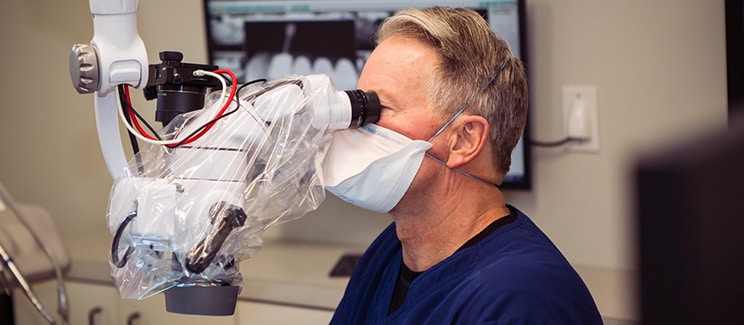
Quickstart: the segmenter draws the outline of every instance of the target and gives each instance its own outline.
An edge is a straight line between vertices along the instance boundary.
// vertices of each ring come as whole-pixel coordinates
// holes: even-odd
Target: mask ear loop
[[[471,98],[471,100],[464,105],[430,138],[427,142],[431,142],[434,138],[440,134],[458,117],[475,101],[475,98]],[[503,70],[508,62],[508,58],[500,65],[497,71],[480,90],[479,93],[481,93],[490,86]]]
[[[485,180],[472,175],[468,173],[457,168],[451,168],[447,166],[445,162],[433,156],[428,153],[425,153],[426,156],[430,158],[451,170],[452,170],[462,175],[472,179],[490,186],[494,186],[498,188],[500,184],[491,183]]]
[[[448,168],[460,174],[490,186],[494,186],[498,188],[500,184],[491,183],[461,170],[456,168],[449,168],[445,162],[431,155],[428,152],[424,154],[430,158]],[[470,98],[472,99],[468,102],[453,115],[427,142],[430,142],[439,135],[458,117],[475,101],[475,98]],[[480,94],[494,82],[494,81],[504,69],[508,61],[508,59],[502,63],[497,71],[480,90]]]
[[[433,136],[431,136],[427,142],[430,142],[444,131],[455,119],[461,115],[470,104],[471,103],[469,103],[464,106],[445,123]]]

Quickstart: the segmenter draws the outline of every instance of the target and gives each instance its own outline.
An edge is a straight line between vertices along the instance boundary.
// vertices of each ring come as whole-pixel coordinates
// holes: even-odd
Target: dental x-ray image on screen
[[[339,89],[354,89],[358,78],[358,71],[354,35],[354,20],[346,19],[330,21],[291,21],[287,22],[277,21],[256,22],[248,21],[244,25],[245,37],[244,50],[246,60],[244,72],[246,81],[265,78],[273,80],[289,74],[326,74],[331,75],[335,85]]]
[[[355,89],[357,80],[366,60],[374,47],[374,34],[382,21],[399,10],[408,7],[422,8],[437,5],[447,7],[471,7],[485,17],[493,30],[507,41],[516,55],[525,61],[524,0],[485,1],[427,0],[400,1],[390,0],[337,0],[291,1],[204,0],[208,51],[210,63],[235,72],[240,83],[261,79],[273,80],[289,74],[325,74],[330,75],[337,89]],[[506,176],[502,188],[530,189],[531,185],[529,169],[529,153],[522,138],[513,152],[511,170]]]

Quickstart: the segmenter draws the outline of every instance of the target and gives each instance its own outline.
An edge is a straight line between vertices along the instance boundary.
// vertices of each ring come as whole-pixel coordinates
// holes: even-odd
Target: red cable
[[[142,135],[148,139],[153,140],[157,140],[156,138],[148,134],[142,127],[139,123],[137,116],[134,112],[131,100],[129,89],[129,85],[124,85],[124,89],[126,101],[129,106],[127,110],[131,120],[134,125],[141,135]]]
[[[224,113],[231,104],[235,96],[238,87],[236,87],[237,82],[237,78],[235,74],[230,70],[224,69],[219,69],[212,72],[219,74],[225,73],[229,75],[232,81],[232,85],[230,93],[228,99],[219,112],[215,115],[214,119],[216,119],[223,115]],[[200,138],[213,127],[217,120],[214,120],[208,124],[202,131],[195,135],[186,139],[180,143],[168,145],[169,147],[173,148],[178,146],[192,143]]]
[[[223,69],[213,70],[214,73],[220,74],[224,73],[229,75],[232,81],[232,87],[227,101],[213,119],[216,119],[223,115],[232,102],[236,94],[237,90],[235,86],[237,82],[237,77],[231,70]],[[146,132],[139,123],[138,119],[133,110],[132,104],[129,91],[129,85],[124,85],[124,89],[126,100],[129,106],[127,111],[132,122],[140,134],[150,140],[158,140]],[[216,121],[213,120],[201,131],[197,134],[184,140],[180,143],[168,145],[169,147],[173,148],[180,145],[192,143],[200,138],[213,127]]]

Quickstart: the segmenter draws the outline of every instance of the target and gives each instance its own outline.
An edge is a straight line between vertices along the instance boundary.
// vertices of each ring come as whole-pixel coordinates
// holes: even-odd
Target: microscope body
[[[254,255],[262,246],[260,235],[272,225],[293,220],[318,207],[325,197],[320,166],[334,130],[358,126],[379,119],[379,102],[373,93],[336,90],[327,75],[295,76],[249,85],[238,91],[223,118],[214,120],[215,112],[227,99],[215,91],[210,94],[204,108],[178,115],[160,131],[160,138],[171,139],[194,133],[205,125],[213,124],[213,128],[196,141],[180,146],[148,145],[130,161],[128,172],[116,180],[111,193],[108,221],[114,240],[111,255],[112,275],[123,298],[143,299],[165,290],[167,311],[206,315],[228,315],[233,313],[242,278],[239,269],[240,262]]]
[[[262,246],[260,235],[271,225],[296,219],[317,208],[325,197],[320,167],[334,130],[357,127],[379,120],[380,104],[375,94],[358,90],[338,91],[326,75],[290,76],[276,80],[238,85],[236,81],[221,87],[231,93],[216,91],[218,84],[204,75],[217,66],[181,63],[183,56],[176,52],[161,52],[161,64],[148,65],[145,47],[137,32],[136,15],[139,0],[90,0],[95,35],[89,44],[75,44],[70,55],[70,71],[73,85],[79,93],[94,93],[97,130],[104,159],[114,181],[107,214],[109,228],[113,236],[110,260],[113,280],[123,298],[141,300],[164,291],[168,312],[203,315],[229,315],[233,313],[242,282],[239,263],[254,255]],[[146,99],[158,99],[156,119],[165,125],[157,134],[159,140],[185,139],[164,145],[157,141],[149,142],[130,159],[125,158],[117,117],[134,133],[123,113],[116,90],[124,85],[144,89]]]

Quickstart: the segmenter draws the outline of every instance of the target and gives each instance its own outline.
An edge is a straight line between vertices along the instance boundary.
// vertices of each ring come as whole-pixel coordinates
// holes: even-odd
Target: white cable
[[[150,139],[146,137],[141,134],[136,130],[127,122],[123,109],[118,109],[120,119],[129,131],[131,133],[136,137],[142,141],[152,144],[159,145],[171,145],[180,143],[184,141],[189,137],[188,133],[183,139],[163,140],[156,140]],[[192,73],[196,76],[200,76],[207,75],[216,78],[221,82],[222,86],[222,91],[221,98],[225,101],[229,100],[229,98],[226,98],[227,90],[227,84],[224,77],[216,73],[209,71],[201,70],[197,70]],[[222,102],[219,107],[226,104],[225,102]]]

